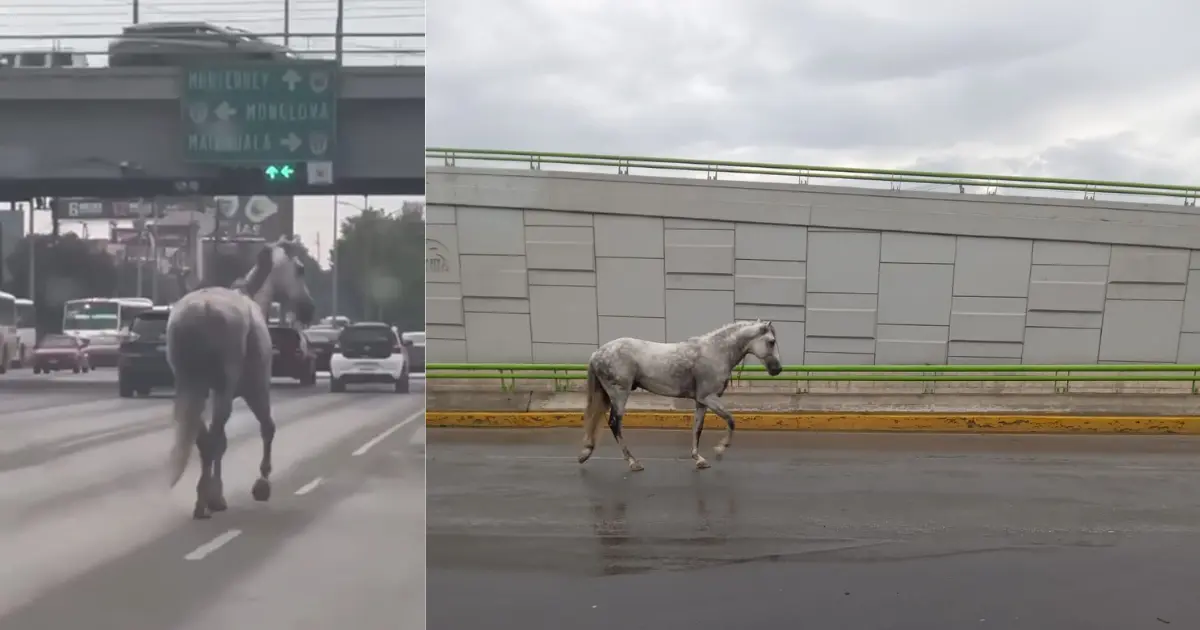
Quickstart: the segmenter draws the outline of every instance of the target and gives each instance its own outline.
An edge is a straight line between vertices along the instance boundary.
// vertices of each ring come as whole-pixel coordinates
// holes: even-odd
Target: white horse
[[[315,308],[304,278],[304,266],[298,259],[300,247],[286,238],[262,247],[253,269],[232,288],[210,287],[190,292],[176,302],[166,323],[167,356],[176,381],[174,404],[175,438],[170,460],[172,487],[182,478],[195,443],[202,465],[193,517],[201,520],[228,508],[223,494],[222,461],[227,445],[226,428],[235,398],[242,397],[259,423],[263,446],[260,475],[251,492],[256,501],[269,500],[273,439],[276,427],[271,414],[270,393],[272,346],[265,314],[274,300],[303,323],[311,323]],[[211,425],[207,426],[202,416],[211,390],[213,400]]]
[[[749,354],[759,358],[773,377],[782,371],[774,328],[769,321],[756,320],[730,323],[706,334],[676,343],[661,343],[632,338],[620,338],[606,343],[591,355],[588,368],[586,409],[584,415],[584,447],[578,459],[582,465],[595,449],[595,435],[605,411],[609,412],[609,427],[631,470],[644,470],[623,442],[621,424],[629,395],[638,388],[667,397],[694,399],[696,407],[693,423],[691,455],[698,469],[708,468],[709,464],[699,453],[699,442],[707,409],[711,410],[726,421],[727,429],[724,437],[714,448],[716,459],[720,459],[731,443],[735,421],[721,400],[734,368]]]

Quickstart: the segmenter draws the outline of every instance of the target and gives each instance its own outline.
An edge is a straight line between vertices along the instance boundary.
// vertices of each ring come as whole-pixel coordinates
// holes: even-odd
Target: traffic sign
[[[338,64],[326,61],[289,61],[285,62],[214,63],[184,67],[183,71],[182,108],[185,157],[187,161],[219,164],[300,162],[310,160],[332,161],[336,143],[337,105],[340,80]]]

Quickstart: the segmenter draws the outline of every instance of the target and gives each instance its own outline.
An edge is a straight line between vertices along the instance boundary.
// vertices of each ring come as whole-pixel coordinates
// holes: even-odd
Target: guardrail
[[[296,33],[254,33],[253,37],[287,48],[297,59],[334,60],[341,54],[343,65],[424,65],[425,34],[421,32],[368,33],[346,32],[340,35],[330,32],[300,32]],[[121,33],[99,34],[0,34],[0,55],[85,55],[89,67],[98,68],[117,66],[109,63],[109,42],[121,39]],[[119,65],[179,65],[175,61],[185,58],[189,60],[210,58],[217,60],[249,59],[247,49],[231,45],[226,48],[170,51],[121,51]],[[169,40],[211,42],[217,41],[210,35],[170,35]],[[22,71],[20,67],[10,68],[0,64],[0,71]],[[52,67],[72,67],[65,60]],[[149,34],[138,37],[155,37]]]
[[[1192,394],[1200,394],[1200,364],[1082,364],[1074,365],[786,365],[778,376],[769,376],[762,365],[738,366],[732,374],[733,381],[858,382],[920,382],[924,383],[949,382],[1054,382],[1056,392],[1067,393],[1071,382],[1094,382],[1171,381],[1190,382]],[[426,379],[478,379],[499,380],[502,390],[512,390],[517,380],[553,380],[557,390],[566,389],[570,381],[586,379],[587,365],[581,364],[433,363],[426,364]]]
[[[594,154],[430,147],[425,150],[427,159],[440,161],[447,166],[460,166],[460,162],[519,163],[533,170],[539,170],[545,165],[582,166],[597,169],[613,169],[617,174],[629,175],[632,169],[656,171],[704,173],[709,180],[717,180],[723,175],[777,176],[806,186],[810,179],[843,180],[851,182],[887,182],[891,190],[900,190],[903,183],[957,187],[959,193],[968,193],[968,187],[984,189],[985,194],[997,194],[1000,189],[1012,189],[1082,193],[1085,200],[1094,200],[1096,194],[1111,194],[1125,196],[1169,197],[1182,200],[1184,206],[1193,206],[1200,193],[1200,186],[1166,185],[1116,181],[904,170],[690,159]]]

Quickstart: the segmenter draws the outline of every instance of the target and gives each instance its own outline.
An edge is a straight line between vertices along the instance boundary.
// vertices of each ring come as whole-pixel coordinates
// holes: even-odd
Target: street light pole
[[[339,207],[340,203],[337,196],[334,196],[333,219],[333,243],[331,252],[332,282],[332,311],[331,316],[335,319],[339,312],[338,277],[340,274],[340,268],[337,262],[339,222]],[[330,320],[336,325],[336,319]]]

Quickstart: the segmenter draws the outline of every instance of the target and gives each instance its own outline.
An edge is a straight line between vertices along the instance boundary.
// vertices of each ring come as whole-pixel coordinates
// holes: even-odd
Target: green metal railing
[[[878,381],[887,382],[920,382],[930,384],[938,382],[1054,382],[1056,391],[1067,392],[1071,382],[1181,381],[1191,383],[1192,394],[1200,393],[1200,364],[1082,364],[1076,365],[787,365],[779,376],[769,376],[762,365],[740,366],[733,371],[733,381],[858,382]],[[435,363],[426,365],[426,379],[487,379],[500,381],[502,389],[511,390],[518,380],[553,380],[557,389],[566,389],[571,381],[586,379],[587,366],[583,364]]]
[[[725,174],[783,176],[807,185],[810,178],[861,181],[887,182],[893,190],[899,190],[901,183],[958,186],[959,192],[966,193],[966,187],[984,187],[990,195],[1003,188],[1083,193],[1084,199],[1094,199],[1096,194],[1132,195],[1179,198],[1188,206],[1193,206],[1200,193],[1200,186],[1190,186],[1082,179],[920,171],[729,161],[571,153],[430,147],[425,150],[427,159],[440,161],[446,166],[458,166],[460,162],[518,163],[537,171],[546,165],[572,165],[615,169],[618,174],[628,175],[632,169],[671,172],[703,172],[712,181]]]

